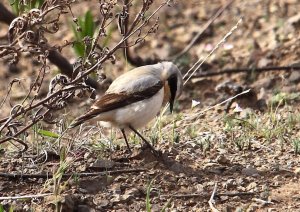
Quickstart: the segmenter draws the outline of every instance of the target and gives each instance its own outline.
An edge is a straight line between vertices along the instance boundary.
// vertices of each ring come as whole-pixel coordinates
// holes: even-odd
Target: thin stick
[[[271,204],[275,204],[273,202],[266,200],[255,198],[251,199],[253,200],[260,203],[264,205]]]
[[[209,107],[195,114],[197,116],[198,116],[204,113],[209,110],[213,109],[214,108],[222,105],[240,96],[250,92],[251,89],[249,89],[244,91],[240,93],[239,93],[236,95],[225,100],[220,103],[217,104]]]
[[[219,75],[228,74],[232,74],[246,72],[252,72],[250,71],[258,72],[277,71],[299,71],[300,69],[300,67],[298,66],[270,66],[270,67],[252,68],[240,68],[226,69],[216,72],[212,72],[204,73],[197,75],[192,76],[192,78],[198,78],[215,76]]]
[[[47,193],[43,194],[31,195],[18,196],[4,197],[0,197],[0,201],[7,200],[13,200],[24,199],[28,199],[41,198],[43,197],[52,195],[54,193]]]
[[[199,198],[199,197],[203,198],[207,198],[211,196],[211,194],[207,193],[194,193],[192,194],[184,194],[166,195],[161,195],[161,197],[166,198],[171,198],[169,197],[175,198],[179,198],[177,199],[184,198]],[[255,195],[258,193],[254,192],[225,192],[223,193],[217,193],[216,192],[215,197],[227,196],[229,197],[240,196],[246,196]]]
[[[214,198],[217,188],[217,184],[216,182],[212,193],[210,198],[208,202],[210,207],[213,212],[219,212],[219,210],[217,210],[214,206],[214,202],[215,204]]]
[[[136,168],[138,169],[132,169],[118,170],[101,172],[87,173],[80,173],[64,174],[63,173],[62,178],[69,178],[73,176],[83,177],[94,176],[98,176],[115,175],[127,173],[132,173],[148,171],[146,169],[142,169]],[[23,178],[21,179],[38,178],[47,179],[53,177],[53,175],[52,173],[40,174],[23,174],[19,173],[15,174],[7,173],[0,173],[0,177],[2,177],[12,179],[18,179]]]
[[[216,45],[209,53],[204,59],[200,58],[198,60],[187,72],[187,73],[182,77],[186,80],[184,82],[184,86],[189,80],[202,65],[221,45],[226,42],[227,38],[237,29],[239,25],[242,21],[242,18],[240,18],[236,24],[236,25],[232,27],[230,31],[223,37],[221,41],[219,41]],[[194,69],[193,73],[192,71]],[[191,75],[190,72],[192,72]],[[187,77],[187,79],[185,79],[185,78]]]

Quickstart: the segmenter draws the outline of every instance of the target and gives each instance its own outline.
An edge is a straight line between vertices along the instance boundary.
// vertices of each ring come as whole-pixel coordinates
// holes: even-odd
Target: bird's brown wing
[[[132,93],[120,92],[122,93],[108,93],[103,96],[96,102],[94,104],[89,111],[85,114],[77,118],[71,123],[70,128],[75,127],[88,120],[91,119],[104,112],[106,112],[126,106],[133,103],[147,99],[155,95],[163,86],[163,82],[159,81],[156,84],[143,90]]]

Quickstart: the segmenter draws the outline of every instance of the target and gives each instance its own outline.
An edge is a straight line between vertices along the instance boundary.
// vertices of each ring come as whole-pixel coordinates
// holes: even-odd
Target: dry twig
[[[219,210],[218,210],[214,207],[214,203],[215,203],[214,199],[216,192],[217,188],[217,184],[216,182],[212,193],[210,198],[208,202],[210,207],[213,212],[219,212]]]
[[[215,72],[211,72],[196,74],[191,77],[192,78],[201,78],[215,76],[226,74],[233,74],[247,72],[256,72],[261,73],[259,72],[277,71],[299,71],[300,69],[300,67],[298,66],[270,66],[270,67],[252,68],[239,68],[227,69]]]
[[[135,169],[130,169],[118,170],[101,172],[83,173],[78,173],[64,174],[63,173],[62,178],[69,178],[73,176],[82,177],[99,176],[116,175],[130,173],[134,173],[145,172],[148,170],[144,169],[140,169],[139,168]],[[0,177],[18,180],[19,179],[28,179],[37,178],[46,179],[53,178],[53,174],[52,173],[40,174],[24,174],[20,173],[16,174],[6,173],[0,173]]]
[[[184,198],[182,199],[189,198],[210,198],[211,196],[211,194],[209,193],[194,193],[192,194],[183,194],[165,195],[161,195],[161,197],[166,198],[177,198],[179,199]],[[258,194],[254,192],[225,192],[223,193],[215,193],[215,197],[228,196],[228,197],[241,196],[252,196]]]
[[[28,195],[18,196],[2,197],[0,197],[0,201],[7,200],[12,200],[27,199],[32,199],[41,198],[52,195],[54,193],[46,193],[44,194]]]

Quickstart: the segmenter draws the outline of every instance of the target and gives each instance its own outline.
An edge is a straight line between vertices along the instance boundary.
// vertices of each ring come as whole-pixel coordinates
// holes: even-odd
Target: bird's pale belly
[[[105,119],[104,116],[109,117],[109,120],[103,120],[102,118],[103,121],[107,121],[116,126],[120,128],[127,128],[129,125],[136,129],[144,126],[153,119],[155,118],[155,117],[159,112],[163,103],[164,91],[162,88],[159,92],[152,97],[129,105],[122,108],[116,109],[105,114],[100,115],[100,119],[101,121],[101,117]]]

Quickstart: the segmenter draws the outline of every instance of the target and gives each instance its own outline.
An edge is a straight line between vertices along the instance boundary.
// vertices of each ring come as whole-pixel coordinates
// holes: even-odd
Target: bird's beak
[[[176,96],[177,88],[177,77],[176,75],[172,75],[168,80],[168,84],[170,89],[170,93],[171,93],[169,101],[170,105],[170,111],[172,114],[174,102]]]

